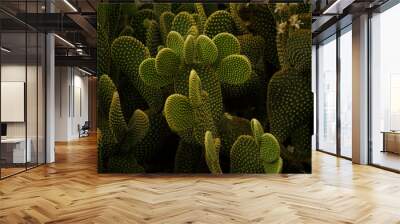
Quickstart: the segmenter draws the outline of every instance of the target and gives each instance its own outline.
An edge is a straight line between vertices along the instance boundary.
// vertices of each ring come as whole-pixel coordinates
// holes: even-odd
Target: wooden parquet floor
[[[336,158],[316,151],[313,155],[313,175],[227,176],[221,177],[195,176],[119,175],[103,174],[99,175],[96,171],[96,139],[92,137],[80,141],[57,145],[57,163],[40,167],[7,179],[0,181],[0,223],[124,223],[166,223],[170,224],[185,223],[347,223],[371,223],[375,224],[400,223],[400,175],[367,166],[352,165],[350,161]]]

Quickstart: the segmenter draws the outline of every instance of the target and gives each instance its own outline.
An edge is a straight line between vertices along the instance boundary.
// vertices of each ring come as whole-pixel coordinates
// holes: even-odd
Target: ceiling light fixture
[[[78,71],[79,70],[84,73],[90,76],[93,75],[91,73],[83,69],[78,67]]]
[[[356,0],[337,0],[331,4],[328,8],[324,10],[322,14],[325,15],[335,15],[342,14],[344,9],[346,8],[354,2]]]
[[[7,53],[10,53],[12,51],[6,48],[2,47],[0,48],[2,52],[3,51]]]
[[[73,48],[75,48],[75,45],[74,45],[70,42],[60,36],[56,34],[53,35],[58,38],[60,40],[69,46]]]
[[[63,0],[65,4],[69,6],[74,12],[78,12],[78,10],[67,0]]]

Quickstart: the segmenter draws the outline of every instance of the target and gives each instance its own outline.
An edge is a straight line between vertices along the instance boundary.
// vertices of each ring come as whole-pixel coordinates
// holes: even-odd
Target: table
[[[400,154],[400,131],[384,131],[380,133],[383,133],[383,148],[382,152],[390,152],[398,154]]]
[[[23,138],[8,138],[4,139],[1,139],[1,157],[6,160],[6,163],[12,163],[17,164],[22,163],[31,162],[31,148],[32,142],[30,138],[27,139]],[[25,152],[25,148],[26,142],[28,143]]]

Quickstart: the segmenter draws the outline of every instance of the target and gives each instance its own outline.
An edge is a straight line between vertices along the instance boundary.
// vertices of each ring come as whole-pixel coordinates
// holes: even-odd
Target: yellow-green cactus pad
[[[234,24],[233,19],[230,13],[224,10],[220,10],[211,14],[207,20],[204,27],[204,34],[211,38],[212,38],[216,35],[223,32],[233,33],[234,29]]]
[[[128,127],[125,121],[121,107],[119,96],[118,92],[114,92],[113,98],[112,101],[110,108],[109,116],[110,126],[113,133],[117,140],[120,141],[123,139],[128,129]]]
[[[219,62],[226,57],[233,54],[240,54],[241,49],[240,44],[237,38],[233,35],[229,33],[223,32],[225,33],[220,33],[215,36],[214,35],[213,41],[217,47],[218,51],[218,57],[217,62]]]
[[[252,136],[245,135],[241,135],[235,142],[232,147],[230,155],[231,163],[231,173],[264,173],[264,169],[261,165],[259,159],[259,149],[256,142]]]
[[[229,84],[239,84],[243,83],[249,79],[252,71],[251,64],[248,58],[242,55],[230,55],[222,60],[220,65],[218,69],[218,74],[222,82]]]
[[[159,74],[156,69],[156,59],[154,58],[146,58],[141,64],[139,68],[139,73],[141,78],[144,82],[147,85],[155,87],[163,87],[171,83],[172,79],[169,78],[171,77],[165,77],[163,73]]]
[[[175,17],[172,23],[171,29],[172,31],[176,31],[182,35],[182,36],[186,36],[191,28],[191,27],[196,25],[196,23],[192,15],[187,12],[179,12]]]
[[[218,51],[217,47],[212,40],[208,37],[204,35],[201,35],[197,38],[196,43],[196,52],[197,60],[201,63],[206,64],[210,64],[214,63],[218,56]]]
[[[167,122],[172,130],[176,132],[181,132],[186,131],[191,129],[194,121],[192,105],[187,97],[179,94],[173,94],[167,98],[165,103],[164,112]]]
[[[265,163],[264,166],[264,172],[267,173],[271,174],[276,173],[281,173],[283,164],[283,162],[282,158],[279,158],[279,159],[272,163]]]
[[[182,56],[184,47],[184,40],[182,36],[177,32],[175,31],[171,31],[168,35],[167,37],[166,44],[167,47],[172,49],[178,56]]]
[[[280,146],[278,141],[272,134],[266,133],[260,137],[259,147],[260,145],[260,159],[263,164],[266,163],[270,163],[274,162],[279,158],[280,154]]]
[[[177,74],[179,70],[180,60],[179,56],[170,48],[164,48],[157,54],[156,59],[155,66],[158,73],[163,75],[164,76],[169,79],[170,79],[174,78],[172,77]]]
[[[200,106],[202,98],[201,97],[201,81],[195,70],[192,70],[189,77],[189,97],[191,104],[195,107]]]
[[[255,138],[258,145],[260,145],[261,137],[264,133],[263,127],[262,126],[260,122],[256,119],[252,119],[250,123],[254,138]]]
[[[205,148],[205,156],[207,165],[212,174],[222,174],[222,172],[219,161],[219,153],[221,146],[221,142],[219,138],[214,139],[211,132],[207,131],[205,135],[205,144],[204,142]]]
[[[191,35],[188,35],[184,43],[184,50],[183,55],[184,59],[187,64],[191,64],[194,63],[195,57],[195,37]]]

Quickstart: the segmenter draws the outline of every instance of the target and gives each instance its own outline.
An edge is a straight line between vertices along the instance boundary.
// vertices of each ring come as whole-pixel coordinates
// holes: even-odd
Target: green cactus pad
[[[261,165],[259,159],[259,149],[256,142],[252,136],[242,135],[235,142],[232,147],[230,155],[231,161],[231,173],[264,173],[264,169]]]
[[[119,35],[120,36],[134,36],[134,29],[129,25],[127,25],[121,32]]]
[[[223,32],[233,33],[234,29],[234,22],[232,17],[229,12],[228,12],[224,10],[220,10],[211,14],[207,20],[204,26],[204,34],[211,38],[212,38],[216,35]]]
[[[109,74],[110,69],[109,71],[111,60],[111,47],[109,42],[108,31],[108,30],[99,24],[97,30],[98,28],[97,39],[98,44],[97,51],[98,72],[98,74],[102,75],[105,74]]]
[[[265,47],[265,41],[263,37],[259,36],[255,36],[251,34],[248,34],[244,35],[238,36],[238,40],[239,40],[241,48],[241,54],[247,56],[252,63],[252,65],[256,65],[261,57],[264,55]]]
[[[156,69],[156,59],[154,58],[146,58],[141,64],[139,68],[139,73],[141,78],[144,82],[147,85],[155,87],[163,87],[171,83],[173,81],[168,77],[162,76],[166,74],[159,74]]]
[[[145,44],[146,46],[149,50],[151,55],[156,55],[158,46],[162,44],[162,42],[159,25],[158,24],[155,20],[150,20],[146,19],[144,22],[144,24],[146,28],[146,39]]]
[[[267,173],[271,174],[276,173],[281,173],[283,164],[283,162],[282,158],[279,158],[278,160],[272,163],[268,163],[264,164],[264,172]]]
[[[177,32],[175,31],[171,31],[168,35],[166,41],[166,47],[167,47],[173,50],[178,56],[182,56],[183,54],[184,44],[184,40],[182,36]]]
[[[102,111],[104,115],[108,116],[110,105],[112,101],[114,93],[116,90],[116,88],[113,82],[108,75],[101,75],[98,82],[98,109]]]
[[[120,68],[125,74],[132,75],[136,74],[138,70],[139,66],[142,61],[150,56],[150,54],[148,50],[141,42],[136,39],[132,37],[126,36],[121,36],[114,40],[112,44],[111,51],[112,56],[113,60]]]
[[[117,140],[120,141],[123,139],[128,129],[128,127],[124,119],[124,117],[122,111],[119,97],[118,92],[114,92],[110,108],[109,116],[110,126],[113,133]]]
[[[191,28],[191,27],[196,25],[196,23],[193,17],[187,12],[179,12],[175,17],[172,23],[171,30],[179,33],[183,36],[186,36]]]
[[[164,112],[167,122],[172,130],[176,132],[180,132],[185,131],[192,128],[193,122],[194,121],[192,105],[187,97],[179,94],[173,94],[167,98],[165,103]]]
[[[288,39],[286,48],[287,62],[293,67],[294,67],[300,71],[305,71],[310,70],[311,66],[311,34],[310,30],[303,29],[301,30],[297,30],[291,33],[290,34]]]
[[[171,12],[171,4],[169,3],[158,3],[153,5],[154,12],[158,17],[162,15],[163,13],[167,12]]]
[[[198,166],[200,162],[202,149],[200,145],[195,144],[191,143],[188,143],[181,139],[179,143],[177,151],[175,157],[175,163],[174,172],[177,173],[193,173],[197,171]]]
[[[240,54],[241,49],[240,44],[237,38],[233,35],[229,33],[220,33],[213,37],[213,41],[217,47],[218,51],[218,57],[217,62],[219,62],[226,57],[230,55],[236,54]]]
[[[160,25],[160,29],[164,44],[166,41],[166,39],[168,34],[171,30],[172,24],[173,19],[174,21],[175,14],[174,14],[171,12],[163,12],[160,17],[160,22],[159,20]]]
[[[149,128],[149,119],[147,115],[141,110],[139,109],[134,112],[129,121],[128,126],[127,141],[129,141],[128,145],[132,146],[136,145],[139,142],[144,138]]]
[[[256,139],[257,145],[260,145],[261,143],[261,136],[263,136],[264,132],[263,128],[260,122],[256,119],[252,119],[250,123],[251,125],[252,132],[255,139]]]
[[[205,154],[206,162],[211,173],[216,174],[222,174],[222,171],[219,162],[219,153],[221,145],[221,142],[219,138],[214,139],[211,132],[207,131],[205,135],[205,144],[204,142],[205,148]]]
[[[172,49],[168,48],[164,48],[157,54],[156,59],[155,66],[158,73],[166,77],[164,78],[172,79],[178,72],[180,63],[180,59],[179,57]]]
[[[187,64],[191,64],[194,63],[195,57],[195,37],[191,35],[188,35],[184,43],[184,50],[183,55],[184,59]]]
[[[260,137],[260,144],[259,142],[260,150],[260,159],[263,164],[275,162],[279,157],[280,155],[280,146],[278,141],[272,134],[266,133],[261,136]]]
[[[193,106],[193,107],[197,107],[201,105],[201,99],[202,101],[201,94],[201,81],[197,74],[195,70],[192,70],[189,77],[189,97],[190,101]]]
[[[203,33],[204,27],[205,19],[199,15],[199,14],[196,13],[192,14],[192,16],[196,22],[196,26],[198,30],[198,33]]]
[[[109,172],[114,173],[144,173],[145,171],[143,167],[138,164],[135,158],[131,156],[122,155],[118,155],[116,156],[112,156],[109,160],[108,166]]]
[[[204,35],[201,35],[197,38],[196,43],[196,52],[197,60],[201,63],[206,64],[210,64],[214,63],[218,56],[218,51],[217,47],[212,40],[208,37]]]
[[[291,133],[296,130],[296,128],[312,120],[313,108],[313,98],[310,86],[310,75],[307,76],[292,69],[285,69],[273,75],[268,86],[267,105],[268,116],[270,121],[271,132],[281,143],[287,140]]]
[[[222,82],[229,84],[239,84],[243,83],[249,79],[252,71],[251,64],[248,58],[242,55],[230,55],[222,60],[219,68],[218,69],[218,74]]]
[[[222,94],[220,81],[218,75],[217,75],[212,67],[208,65],[200,65],[202,64],[194,66],[194,68],[201,80],[203,90],[208,94],[208,98],[209,104],[211,108],[212,117],[216,124],[220,120],[223,114],[223,109]],[[204,138],[204,131],[202,134]],[[215,133],[217,132],[212,132]]]

